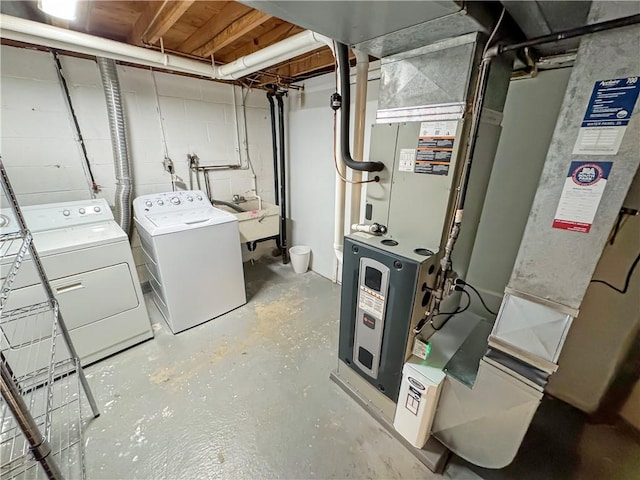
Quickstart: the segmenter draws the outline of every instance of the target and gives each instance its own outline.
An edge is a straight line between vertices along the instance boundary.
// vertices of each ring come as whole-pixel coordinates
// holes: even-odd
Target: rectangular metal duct
[[[438,1],[330,1],[297,1],[275,0],[267,2],[263,1],[250,0],[241,2],[252,7],[357,48],[373,56],[380,58],[426,45],[443,39],[480,31],[486,33],[491,29],[494,18],[482,2]]]

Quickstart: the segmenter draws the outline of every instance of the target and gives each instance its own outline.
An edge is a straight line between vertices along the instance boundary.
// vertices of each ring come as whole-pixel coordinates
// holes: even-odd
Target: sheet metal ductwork
[[[103,86],[107,108],[114,161],[114,166],[116,178],[116,187],[114,203],[115,207],[115,220],[128,235],[131,227],[131,197],[132,187],[126,129],[125,118],[120,86],[118,78],[115,60],[97,57],[97,61]]]
[[[333,2],[276,0],[267,2],[255,0],[244,0],[245,4],[319,33],[374,56],[380,58],[424,46],[437,41],[474,32],[488,33],[492,27],[495,19],[485,2],[462,2],[450,0],[422,2],[410,1],[367,1],[351,2],[347,1]]]

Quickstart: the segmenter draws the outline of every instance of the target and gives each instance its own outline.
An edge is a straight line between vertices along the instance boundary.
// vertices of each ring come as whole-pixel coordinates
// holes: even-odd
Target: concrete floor
[[[255,263],[246,265],[248,304],[224,316],[175,336],[171,334],[152,301],[146,300],[156,335],[154,339],[88,367],[85,371],[103,413],[87,427],[86,469],[89,479],[111,478],[439,478],[421,464],[336,385],[329,378],[329,372],[336,366],[337,350],[339,287],[311,272],[296,276],[289,265]],[[454,465],[445,478],[479,478],[464,466]]]
[[[299,276],[278,263],[246,264],[248,304],[224,316],[173,337],[150,299],[146,299],[156,338],[88,367],[86,371],[103,415],[89,423],[86,435],[86,463],[88,478],[404,478],[496,478],[606,478],[627,478],[628,473],[640,471],[640,444],[624,432],[593,430],[582,429],[571,451],[556,446],[573,445],[576,419],[554,407],[541,409],[515,463],[503,471],[485,471],[454,457],[442,477],[429,471],[335,384],[329,380],[329,372],[336,366],[338,323],[339,287],[311,272]],[[568,431],[558,427],[557,418],[569,419]]]

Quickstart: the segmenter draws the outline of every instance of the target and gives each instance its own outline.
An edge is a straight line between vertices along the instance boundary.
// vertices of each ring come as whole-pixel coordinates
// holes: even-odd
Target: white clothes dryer
[[[152,331],[127,235],[118,225],[106,200],[102,198],[22,207],[22,211],[36,247],[70,333],[83,365],[91,363],[153,337]],[[27,256],[8,300],[7,310],[15,309],[41,301],[43,293],[35,267]],[[0,233],[9,232],[16,229],[16,221],[10,208],[0,211]],[[42,348],[42,358],[29,360],[43,366],[50,361]],[[0,278],[4,278],[10,265],[3,263],[0,267]],[[37,332],[25,332],[38,339]]]

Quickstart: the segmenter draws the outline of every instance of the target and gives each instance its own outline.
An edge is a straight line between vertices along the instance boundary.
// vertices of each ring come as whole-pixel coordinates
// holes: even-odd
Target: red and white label
[[[582,233],[589,233],[604,191],[611,168],[612,162],[592,162],[576,161],[571,164],[554,218],[552,228],[560,229]]]

